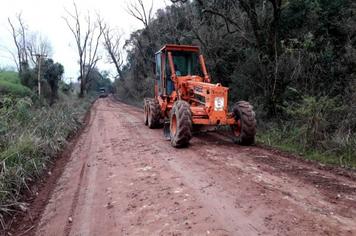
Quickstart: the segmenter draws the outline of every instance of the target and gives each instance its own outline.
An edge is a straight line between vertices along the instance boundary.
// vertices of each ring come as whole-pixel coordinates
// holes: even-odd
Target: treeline
[[[80,95],[80,77],[78,77],[76,81],[66,82],[63,79],[64,71],[64,67],[60,62],[55,62],[50,58],[40,58],[42,59],[33,64],[27,63],[22,63],[22,69],[18,72],[0,68],[0,99],[5,96],[16,97],[18,98],[23,97],[28,97],[36,102],[40,100],[51,105],[60,100],[60,93],[63,99],[65,96],[70,97],[75,94]],[[105,71],[100,71],[96,66],[87,72],[86,80],[87,82],[84,89],[85,94],[94,95],[102,88],[108,91],[112,91],[113,90],[109,72]],[[40,78],[40,87],[38,81]],[[86,66],[84,70],[88,70]],[[40,90],[40,96],[39,93],[39,88]]]
[[[175,0],[172,5],[157,11],[155,17],[151,18],[147,9],[137,7],[142,17],[135,17],[143,22],[144,29],[133,32],[125,44],[128,61],[122,69],[122,77],[116,81],[118,96],[128,99],[140,101],[146,96],[153,96],[153,78],[154,52],[167,43],[199,45],[206,59],[209,72],[214,82],[218,82],[230,88],[229,93],[231,104],[238,100],[247,100],[254,104],[259,124],[259,139],[264,142],[297,151],[310,157],[346,165],[354,165],[356,161],[355,152],[356,100],[356,3],[351,0],[291,0],[287,1],[275,0],[264,1],[260,0],[206,0],[181,1]]]
[[[20,13],[13,18],[9,17],[8,21],[13,43],[16,49],[8,52],[12,55],[13,60],[16,65],[18,74],[22,85],[32,90],[35,94],[39,94],[40,98],[45,98],[51,106],[58,98],[58,91],[61,86],[61,92],[68,94],[76,89],[75,84],[80,84],[77,92],[82,97],[88,93],[98,91],[102,86],[108,90],[112,90],[111,82],[109,78],[109,73],[105,71],[99,71],[96,65],[100,58],[97,54],[97,52],[100,41],[101,29],[99,35],[94,43],[94,29],[99,28],[96,23],[95,28],[91,25],[87,28],[83,27],[86,31],[79,26],[65,18],[64,18],[71,31],[79,35],[83,34],[86,35],[85,41],[81,38],[75,37],[78,46],[79,76],[76,81],[68,83],[63,82],[64,69],[63,65],[58,62],[54,62],[52,58],[52,47],[50,41],[43,35],[39,32],[31,31]],[[74,2],[75,11],[77,14],[74,22],[79,24],[83,23],[79,16],[77,7]],[[3,90],[10,94],[14,95],[10,89],[3,89],[0,85],[0,91]],[[78,30],[73,30],[75,26],[79,27]]]

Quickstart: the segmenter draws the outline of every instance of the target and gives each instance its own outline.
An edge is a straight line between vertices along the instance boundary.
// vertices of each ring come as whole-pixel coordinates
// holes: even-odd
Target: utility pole
[[[41,66],[42,58],[44,58],[48,55],[42,54],[35,54],[36,58],[37,58],[38,70],[38,95],[40,99],[41,96]]]

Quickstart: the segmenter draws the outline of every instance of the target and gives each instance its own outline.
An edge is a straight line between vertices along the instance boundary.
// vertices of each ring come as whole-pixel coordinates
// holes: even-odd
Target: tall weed
[[[48,164],[64,146],[70,133],[78,129],[81,125],[81,121],[90,104],[90,99],[81,99],[73,98],[64,100],[50,107],[42,104],[34,104],[30,98],[1,97],[0,100],[0,222],[4,228],[4,217],[18,210],[24,210],[24,203],[21,202],[21,197],[24,190],[29,190],[28,183],[38,178],[46,168]]]

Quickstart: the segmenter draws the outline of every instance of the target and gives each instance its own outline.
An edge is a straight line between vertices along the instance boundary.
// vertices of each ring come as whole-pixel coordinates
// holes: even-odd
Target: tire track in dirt
[[[82,186],[81,185],[82,190],[79,197],[78,208],[73,216],[73,224],[70,235],[75,235],[79,232],[84,235],[87,235],[91,233],[95,233],[96,230],[106,226],[104,222],[106,221],[110,222],[110,218],[113,217],[112,211],[106,211],[105,214],[98,215],[95,213],[102,211],[102,206],[108,202],[112,202],[107,195],[108,191],[108,188],[105,182],[103,184],[103,179],[109,174],[106,168],[110,168],[110,161],[109,157],[113,155],[110,147],[109,136],[112,130],[108,130],[108,123],[106,122],[111,120],[104,117],[111,114],[102,107],[106,107],[102,105],[97,109],[98,114],[97,117],[97,122],[93,124],[93,130],[91,138],[93,142],[90,146],[89,154],[86,163],[86,167],[87,171]],[[100,100],[100,104],[105,104],[105,100]]]
[[[66,235],[70,235],[72,225],[73,217],[76,211],[79,200],[80,192],[83,191],[82,186],[83,186],[85,170],[87,164],[87,160],[85,160],[82,164],[82,165],[79,176],[79,180],[77,185],[77,189],[75,191],[69,213],[68,217],[68,220],[65,227],[64,234]],[[93,126],[93,123],[96,118],[97,113],[97,109],[94,105],[93,109],[93,114],[92,116],[93,118],[89,124],[91,126]],[[88,131],[87,137],[89,138],[89,147],[91,147],[93,144],[92,132]],[[86,152],[85,157],[89,156]],[[86,150],[88,153],[90,149],[90,148]],[[87,140],[87,139],[88,138],[84,139]],[[71,220],[69,220],[70,217]]]
[[[83,179],[84,171],[85,167],[85,163],[83,163],[80,173],[79,182],[78,187],[74,194],[72,203],[70,208],[69,217],[73,216],[78,203],[79,198],[79,194],[80,192]],[[64,232],[65,235],[69,235],[70,233],[71,227],[71,223],[69,220],[66,224]]]
[[[204,205],[212,208],[211,214],[216,214],[220,224],[224,224],[225,228],[217,231],[224,231],[230,234],[234,232],[239,232],[240,234],[247,235],[266,234],[268,231],[261,226],[264,225],[260,223],[260,229],[257,229],[253,224],[257,224],[256,219],[252,222],[248,220],[237,210],[229,210],[235,208],[234,204],[230,197],[226,197],[222,194],[215,194],[220,190],[216,189],[210,192],[216,193],[212,196],[205,194],[200,194],[198,198]],[[176,161],[174,165],[169,166],[179,175],[184,175],[184,182],[196,190],[201,190],[215,187],[210,183],[203,183],[198,179],[210,179],[206,176],[197,175],[190,171],[185,170],[182,174],[182,168]],[[172,149],[170,146],[169,142],[163,142],[162,145],[151,143],[150,146],[152,150],[155,150],[159,159],[164,160],[167,155],[172,153]],[[145,130],[140,129],[139,125],[135,125],[130,127],[134,133],[139,134],[138,137],[144,138],[146,142],[152,140],[152,138],[145,137]],[[134,122],[138,124],[141,123],[135,115],[130,115],[130,109],[124,108],[125,112],[131,116],[126,116],[127,122]],[[192,153],[186,150],[184,150],[186,156],[192,158]],[[163,139],[156,135],[155,138]],[[181,148],[178,152],[182,152]],[[174,158],[174,153],[171,157]],[[273,232],[269,232],[270,235]]]
[[[144,160],[143,165],[140,169],[142,169],[146,171],[155,172],[154,177],[155,175],[153,183],[157,184],[164,186],[156,191],[159,193],[162,193],[170,195],[172,191],[174,195],[178,195],[182,193],[184,197],[182,201],[187,202],[190,195],[189,192],[190,190],[185,186],[171,169],[167,168],[167,166],[157,162],[157,157],[161,156],[158,149],[154,148],[156,147],[150,143],[150,148],[145,150],[145,152],[149,152],[154,154],[154,159]],[[178,207],[175,209],[176,212],[177,208],[184,208],[180,211],[189,211],[188,216],[181,216],[184,220],[183,232],[180,228],[175,226],[176,230],[175,233],[168,231],[158,231],[157,234],[176,233],[180,234],[180,233],[184,232],[188,233],[192,227],[190,224],[196,224],[195,220],[205,221],[209,223],[209,225],[204,225],[207,229],[211,228],[211,225],[215,225],[209,216],[202,219],[199,219],[200,212],[202,207],[200,205],[194,207],[190,206],[186,207],[181,204],[179,196],[172,196],[169,205]],[[133,140],[137,140],[135,145],[138,147],[147,146],[148,137],[144,137],[145,133],[141,133],[145,130],[138,130],[139,124],[135,117],[128,116],[128,112],[125,112],[124,120],[125,118],[124,127],[130,131],[131,137]],[[201,232],[207,231],[212,233],[216,232],[222,233],[227,232],[222,225],[213,227],[211,230],[202,230]],[[171,176],[166,178],[168,178],[175,182],[178,187],[175,188],[170,186],[172,184],[163,183],[162,174]],[[144,218],[148,221],[151,220],[146,216],[140,216]],[[155,235],[152,231],[147,233]],[[177,223],[177,219],[173,219],[174,222]],[[194,204],[198,204],[198,203],[193,200]],[[172,225],[169,223],[164,223],[167,225]],[[138,193],[133,192],[134,196]],[[157,174],[159,169],[160,174]],[[115,116],[119,119],[118,115]],[[163,172],[169,172],[169,174]],[[145,178],[141,179],[145,181]],[[175,212],[176,215],[179,214]],[[202,214],[207,214],[206,212]]]
[[[38,224],[37,235],[46,235],[46,227],[52,222],[56,222],[58,228],[56,229],[63,235],[69,235],[71,230],[71,224],[68,220],[69,217],[73,217],[73,215],[76,210],[79,199],[80,192],[82,189],[78,186],[82,186],[83,178],[85,174],[86,160],[89,150],[87,147],[92,145],[91,132],[90,127],[92,126],[97,114],[96,103],[92,106],[90,119],[87,125],[75,146],[70,157],[69,161],[66,165],[61,177],[57,182],[57,186],[54,190],[50,198],[46,207],[42,213],[42,218]],[[70,182],[70,185],[64,184]],[[43,216],[48,215],[48,217],[43,217]],[[90,142],[87,142],[89,138]]]

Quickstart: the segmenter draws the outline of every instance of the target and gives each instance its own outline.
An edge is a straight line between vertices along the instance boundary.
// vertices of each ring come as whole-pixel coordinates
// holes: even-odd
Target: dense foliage
[[[53,104],[55,99],[59,96],[58,95],[59,82],[62,78],[62,76],[64,72],[64,66],[59,63],[54,63],[52,59],[47,59],[44,64],[44,67],[43,76],[50,88],[50,104]]]
[[[42,61],[41,62],[40,76],[41,86],[41,92],[42,96],[48,100],[49,104],[53,104],[58,97],[58,93],[59,83],[62,79],[64,73],[64,69],[63,65],[57,62],[56,63],[50,58],[49,58]],[[22,64],[22,70],[19,74],[21,84],[29,88],[34,92],[38,93],[38,78],[39,68],[38,63],[32,68],[26,64]]]
[[[206,59],[209,71],[214,82],[218,82],[230,88],[230,105],[239,100],[248,100],[254,105],[258,117],[260,138],[272,144],[292,143],[301,154],[316,150],[324,156],[331,156],[332,161],[344,165],[355,164],[356,91],[356,3],[351,0],[237,0],[195,0],[191,1],[179,1],[163,10],[158,10],[155,17],[144,29],[133,32],[125,45],[129,61],[123,68],[123,77],[116,82],[119,96],[126,99],[139,100],[146,96],[153,96],[153,78],[154,52],[167,43],[199,45]]]

